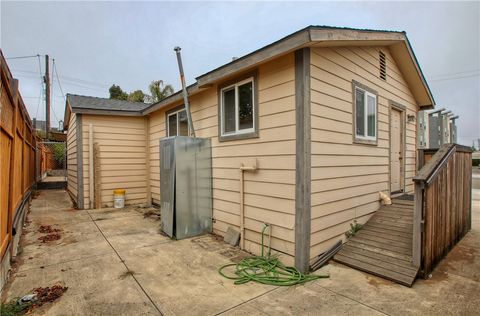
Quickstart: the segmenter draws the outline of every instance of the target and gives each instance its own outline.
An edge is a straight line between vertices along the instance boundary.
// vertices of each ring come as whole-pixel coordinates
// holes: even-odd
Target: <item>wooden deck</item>
[[[418,269],[412,265],[413,210],[413,196],[400,196],[402,197],[392,199],[392,205],[381,207],[363,227],[359,232],[345,243],[340,251],[335,255],[334,260],[351,267],[410,287],[413,283],[418,273]]]

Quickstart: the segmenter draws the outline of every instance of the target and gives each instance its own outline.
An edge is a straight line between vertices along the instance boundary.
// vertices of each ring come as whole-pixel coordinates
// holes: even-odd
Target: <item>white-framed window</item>
[[[371,92],[356,86],[355,89],[355,137],[358,140],[373,141],[374,143],[377,139],[377,96]]]
[[[252,77],[246,79],[225,87],[220,90],[220,97],[221,103],[220,110],[221,136],[239,135],[241,134],[254,133],[256,128],[256,122],[255,118],[256,114],[254,93],[255,89],[254,84],[254,78]]]
[[[167,114],[167,137],[174,136],[189,136],[189,131],[187,114],[185,108],[177,111],[173,112]]]

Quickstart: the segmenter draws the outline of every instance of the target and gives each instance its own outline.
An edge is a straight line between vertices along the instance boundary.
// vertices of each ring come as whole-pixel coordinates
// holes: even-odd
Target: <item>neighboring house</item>
[[[457,143],[457,128],[456,121],[459,117],[451,113],[451,111],[443,112],[446,110],[442,108],[434,111],[420,111],[418,114],[418,148],[424,149],[435,148],[440,148],[442,145],[450,143]]]
[[[434,100],[404,32],[363,30],[312,26],[304,29],[196,78],[196,83],[187,87],[196,137],[210,138],[212,146],[214,232],[223,236],[230,225],[239,231],[239,167],[259,163],[257,172],[245,172],[245,249],[260,254],[261,230],[264,223],[272,224],[272,247],[285,262],[306,271],[309,261],[326,250],[344,236],[354,219],[363,224],[380,208],[379,191],[389,194],[413,192],[413,178],[416,172],[417,117],[419,111],[433,108]],[[93,142],[99,142],[100,152],[102,204],[112,206],[112,189],[123,188],[127,189],[127,203],[160,203],[159,142],[162,137],[189,134],[181,91],[155,104],[150,105],[71,95],[67,97],[65,117],[68,139],[69,190],[80,208],[89,208],[89,125],[93,127]]]

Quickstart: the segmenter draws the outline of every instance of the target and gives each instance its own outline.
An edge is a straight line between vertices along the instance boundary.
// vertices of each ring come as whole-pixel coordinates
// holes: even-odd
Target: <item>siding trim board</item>
[[[83,168],[83,143],[82,136],[83,132],[82,125],[82,114],[78,113],[76,116],[76,127],[77,133],[76,131],[77,153],[77,206],[80,210],[84,208],[84,191]]]
[[[305,48],[295,51],[295,92],[296,134],[296,177],[295,200],[295,266],[302,272],[308,272],[309,268],[311,229],[311,136],[310,71],[310,48]]]

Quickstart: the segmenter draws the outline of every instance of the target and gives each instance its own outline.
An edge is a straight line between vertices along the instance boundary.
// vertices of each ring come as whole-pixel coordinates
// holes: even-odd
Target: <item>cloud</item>
[[[480,69],[480,2],[351,2],[184,2],[9,2],[1,1],[1,45],[5,56],[49,54],[56,59],[60,75],[72,79],[61,81],[66,92],[106,97],[110,84],[118,84],[125,90],[130,91],[140,88],[146,90],[150,81],[160,79],[173,84],[177,90],[180,86],[173,46],[181,46],[187,81],[193,82],[194,78],[237,57],[244,55],[310,24],[382,29],[406,30],[427,79]],[[429,82],[438,105],[448,107],[461,117],[459,121],[459,139],[470,145],[472,139],[480,137],[480,88],[480,78],[475,77]],[[36,115],[40,82],[36,60],[8,61],[12,71],[21,81],[21,89],[31,115]],[[62,118],[64,103],[57,86],[54,91],[53,109]],[[17,72],[23,69],[34,73]],[[40,118],[43,112],[39,109]]]

